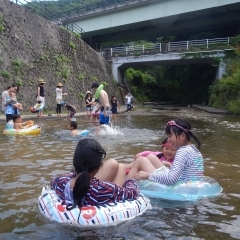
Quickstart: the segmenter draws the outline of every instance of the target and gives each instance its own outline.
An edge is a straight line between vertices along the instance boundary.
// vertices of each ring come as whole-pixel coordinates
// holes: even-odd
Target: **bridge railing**
[[[62,25],[62,22],[57,19],[53,20],[52,21],[52,16],[56,14],[56,10],[50,7],[43,1],[20,0],[19,0],[8,0],[16,4],[24,6],[27,9],[35,13],[57,25]],[[99,51],[100,47],[92,38],[92,37],[85,32],[82,28],[75,24],[71,23],[69,24],[65,24],[64,26],[67,30],[79,35],[83,41],[93,48],[94,50]]]
[[[142,45],[134,45],[123,47],[108,48],[102,49],[101,54],[107,59],[109,59],[113,57],[134,56],[136,57],[142,55],[162,54],[166,53],[183,52],[189,51],[190,52],[206,50],[216,50],[225,49],[229,47],[230,41],[230,37],[224,38],[206,39],[200,40],[184,41],[176,42],[160,43],[152,44],[154,43],[149,43]]]

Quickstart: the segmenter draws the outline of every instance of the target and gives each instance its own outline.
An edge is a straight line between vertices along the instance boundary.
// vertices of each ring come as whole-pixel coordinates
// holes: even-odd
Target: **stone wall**
[[[117,95],[119,100],[120,97],[117,85],[112,75],[109,63],[83,41],[80,35],[71,33],[67,29],[60,27],[21,7],[7,0],[0,0],[0,93],[13,83],[17,83],[20,87],[20,91],[17,97],[18,101],[22,103],[26,110],[35,104],[37,87],[37,80],[42,77],[46,82],[45,86],[46,96],[46,107],[49,111],[53,111],[56,107],[55,100],[55,93],[56,83],[61,82],[64,86],[63,91],[69,93],[65,101],[76,106],[78,110],[85,108],[84,99],[86,91],[90,88],[92,82],[101,82],[105,81],[109,84],[106,90],[110,95]]]

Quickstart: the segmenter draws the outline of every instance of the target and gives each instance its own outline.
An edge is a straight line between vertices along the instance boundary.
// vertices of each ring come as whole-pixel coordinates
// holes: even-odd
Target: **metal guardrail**
[[[149,55],[161,53],[162,54],[166,53],[179,52],[194,51],[213,50],[217,50],[224,49],[230,45],[230,39],[231,38],[228,37],[224,38],[206,39],[200,40],[184,41],[176,42],[160,43],[152,44],[154,43],[149,43],[142,45],[133,45],[124,47],[106,48],[102,49],[101,53],[100,54],[107,59],[114,57],[132,56]]]
[[[56,19],[52,19],[52,15],[53,16],[59,13],[54,9],[50,7],[43,1],[20,0],[19,0],[8,0],[16,4],[23,6],[27,9],[37,14],[46,19],[51,21],[53,23],[58,25],[62,25],[62,22]],[[82,40],[95,50],[99,52],[100,47],[92,38],[92,37],[85,32],[82,28],[75,24],[71,23],[72,24],[67,24],[63,26],[68,30],[73,32],[74,33],[78,33],[81,37]]]

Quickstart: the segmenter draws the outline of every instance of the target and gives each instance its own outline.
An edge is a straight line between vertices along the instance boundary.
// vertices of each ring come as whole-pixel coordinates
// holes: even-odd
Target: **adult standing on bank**
[[[37,94],[37,102],[40,101],[41,101],[41,106],[43,106],[39,109],[38,116],[38,117],[42,117],[42,114],[43,108],[45,104],[45,99],[44,95],[45,97],[44,90],[44,84],[46,83],[43,79],[39,79],[38,81]]]
[[[56,87],[56,97],[57,109],[56,107],[57,116],[61,116],[61,111],[62,103],[61,105],[62,101],[62,97],[67,95],[67,93],[62,93],[62,87],[63,87],[62,83],[58,83]]]

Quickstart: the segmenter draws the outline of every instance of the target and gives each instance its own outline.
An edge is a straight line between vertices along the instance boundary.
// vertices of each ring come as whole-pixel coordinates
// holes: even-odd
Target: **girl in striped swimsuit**
[[[130,179],[125,182],[125,168],[124,164],[120,164],[114,159],[106,160],[102,166],[103,159],[106,155],[105,151],[102,147],[95,139],[84,139],[80,140],[75,150],[73,161],[74,170],[69,173],[61,175],[52,180],[50,184],[52,189],[54,189],[61,200],[63,204],[68,204],[67,209],[70,210],[79,205],[79,207],[89,205],[95,206],[124,201],[125,200],[133,200],[138,198],[139,194],[139,189],[134,180]]]
[[[198,144],[199,148],[201,144],[198,138],[192,133],[190,124],[187,120],[183,119],[176,119],[176,120],[168,122],[165,130],[168,137],[168,141],[177,149],[176,155],[173,163],[168,172],[162,172],[163,165],[161,161],[156,157],[150,162],[148,158],[144,157],[140,157],[135,160],[130,172],[126,179],[131,179],[133,178],[137,180],[146,179],[159,183],[167,185],[173,185],[179,181],[200,180],[202,179],[204,170],[202,154],[199,151],[195,146],[191,144],[190,139],[194,138]]]

